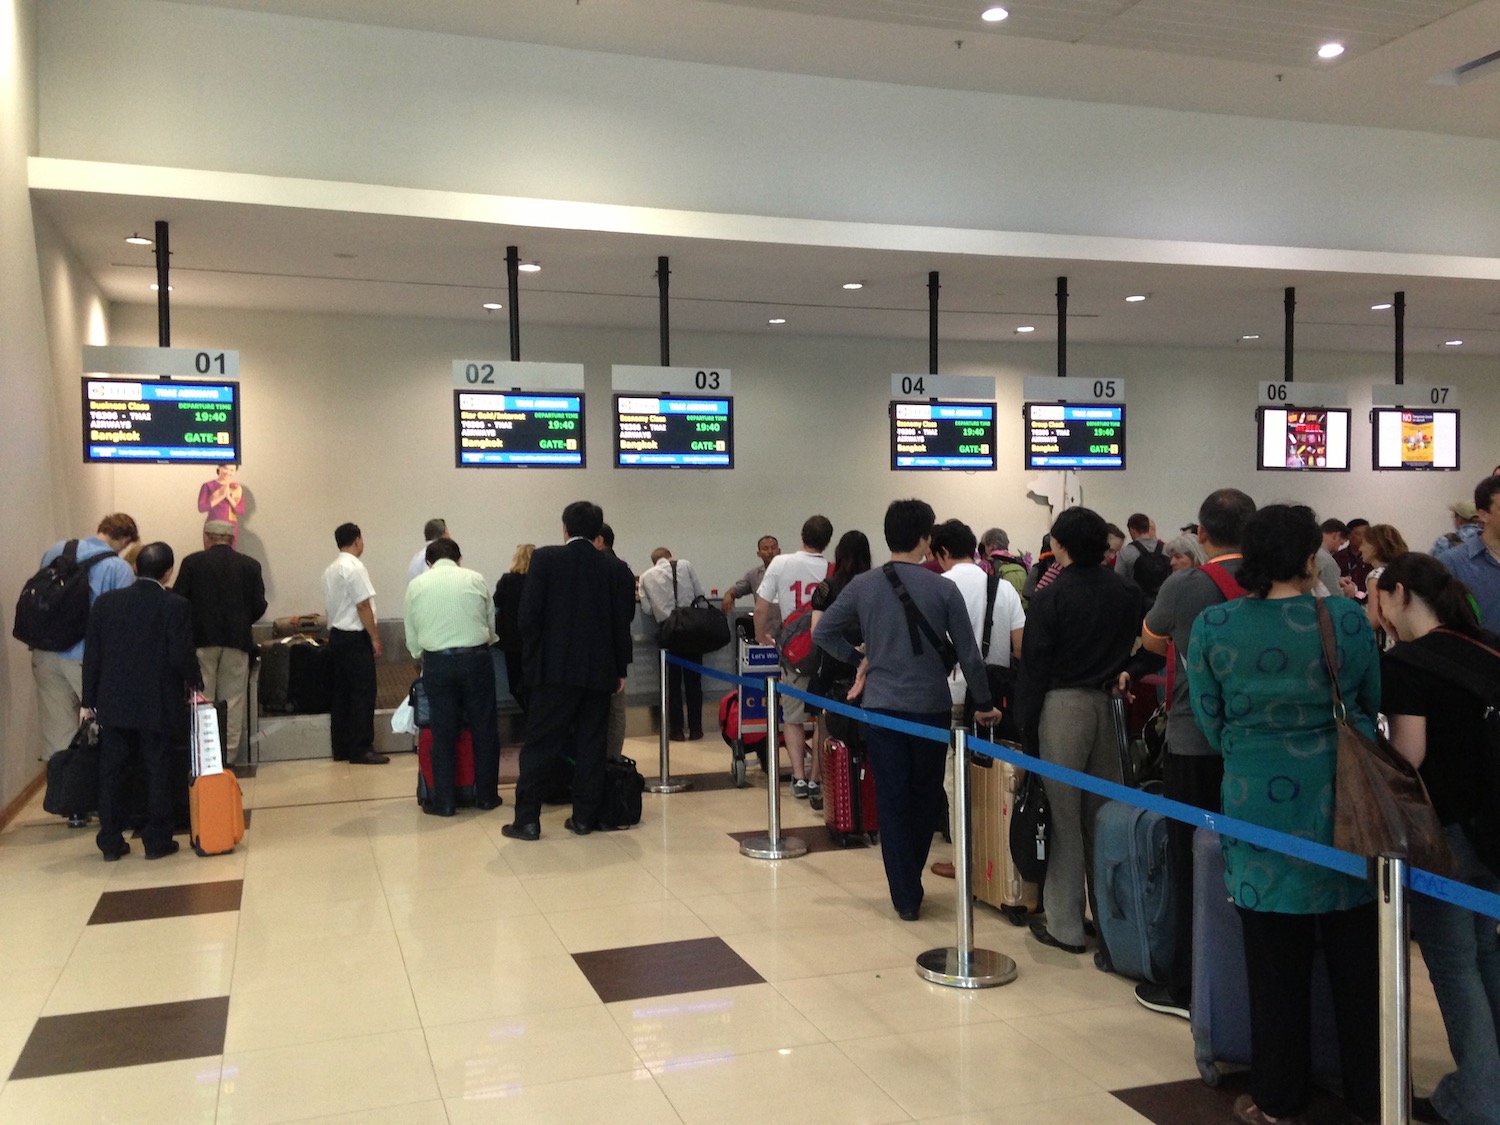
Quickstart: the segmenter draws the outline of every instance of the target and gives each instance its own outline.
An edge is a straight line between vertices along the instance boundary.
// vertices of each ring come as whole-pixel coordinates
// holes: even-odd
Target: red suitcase
[[[864,749],[852,750],[840,739],[830,738],[823,743],[822,778],[825,823],[832,839],[842,847],[846,847],[862,836],[871,845],[878,839],[875,781],[868,755]]]
[[[458,734],[456,745],[455,790],[455,804],[459,806],[473,806],[476,796],[474,757],[471,732],[466,729]],[[426,804],[433,787],[431,756],[432,733],[430,728],[421,728],[418,738],[419,776],[417,784],[417,801]]]

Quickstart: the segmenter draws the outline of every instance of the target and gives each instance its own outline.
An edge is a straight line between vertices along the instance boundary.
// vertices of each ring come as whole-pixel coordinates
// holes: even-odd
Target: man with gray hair
[[[237,764],[242,741],[251,654],[256,651],[251,628],[266,612],[267,602],[260,563],[233,548],[236,526],[227,520],[210,520],[203,526],[203,550],[183,558],[172,590],[187,599],[191,608],[193,639],[207,697],[225,700],[227,707],[224,764]]]
[[[990,567],[992,573],[999,573],[1003,579],[1013,586],[1019,596],[1026,582],[1028,570],[1023,560],[1011,552],[1008,533],[997,527],[986,530],[980,540],[980,551]],[[1022,604],[1024,609],[1026,602],[1024,598]]]
[[[408,571],[408,583],[429,569],[426,556],[427,546],[437,539],[450,537],[445,519],[433,518],[426,521],[423,531],[425,545],[415,553],[409,564]]]

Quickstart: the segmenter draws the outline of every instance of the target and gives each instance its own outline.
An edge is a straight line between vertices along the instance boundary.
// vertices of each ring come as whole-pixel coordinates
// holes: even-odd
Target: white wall
[[[1500,143],[1488,140],[918,88],[613,55],[144,0],[48,0],[41,17],[41,156],[727,213],[993,230],[1244,244],[1235,260],[1252,266],[1255,245],[1500,257]]]
[[[890,499],[914,494],[977,528],[1002,524],[1023,549],[1034,550],[1048,524],[1046,509],[1026,494],[1031,476],[1021,467],[1021,377],[1055,371],[1051,347],[944,344],[945,373],[997,375],[1001,466],[994,474],[894,473],[888,468],[887,408],[890,372],[920,370],[926,358],[922,343],[749,335],[674,338],[674,361],[731,367],[737,415],[736,468],[729,473],[611,469],[609,364],[653,362],[655,334],[525,327],[525,358],[586,364],[588,469],[580,470],[461,470],[454,467],[450,365],[453,358],[506,355],[503,333],[475,322],[175,309],[174,344],[241,350],[245,481],[252,503],[241,545],[265,563],[273,615],[319,608],[321,570],[333,556],[332,529],[347,518],[362,525],[382,616],[399,617],[405,570],[427,517],[444,516],[471,564],[493,579],[506,567],[516,542],[556,542],[562,506],[583,497],[602,504],[619,537],[616,549],[639,570],[662,543],[697,564],[708,585],[723,588],[753,562],[754,539],[769,531],[793,548],[803,518],[820,510],[842,531],[860,526],[880,549],[881,515]],[[1450,526],[1443,509],[1500,460],[1500,390],[1493,361],[1412,357],[1411,381],[1451,381],[1464,397],[1465,472],[1454,474],[1372,474],[1369,467],[1368,384],[1391,382],[1388,357],[1311,354],[1298,357],[1298,379],[1348,382],[1354,415],[1353,472],[1336,476],[1255,473],[1253,401],[1256,380],[1280,377],[1279,357],[1233,350],[1075,348],[1070,353],[1070,373],[1122,376],[1127,382],[1130,426],[1128,471],[1086,475],[1083,500],[1117,523],[1143,508],[1166,530],[1191,520],[1207,491],[1232,484],[1264,502],[1295,497],[1328,514],[1396,523],[1420,550]],[[202,468],[137,466],[115,469],[114,506],[135,515],[146,538],[165,537],[181,551],[197,549],[201,517],[194,506]],[[116,305],[112,310],[113,343],[153,343],[154,308]]]

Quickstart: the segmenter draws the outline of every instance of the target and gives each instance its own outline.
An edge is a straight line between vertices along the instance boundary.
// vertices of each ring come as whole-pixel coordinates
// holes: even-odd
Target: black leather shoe
[[[162,848],[155,850],[148,849],[145,853],[146,860],[154,860],[175,854],[179,851],[181,846],[179,842],[175,839],[167,842]]]
[[[568,818],[565,822],[564,827],[569,831],[578,836],[585,836],[591,833],[593,829],[586,825],[581,825],[575,822],[573,818]]]
[[[68,827],[73,828],[83,828],[88,826],[90,821],[89,815],[85,814],[73,814],[68,819]]]
[[[704,736],[702,728],[694,728],[689,730],[687,740],[690,741],[696,741],[701,740]]]
[[[390,759],[385,755],[367,751],[357,755],[352,755],[349,759],[349,763],[355,765],[387,765]]]
[[[124,856],[130,853],[131,849],[129,842],[125,842],[116,850],[107,850],[102,853],[104,862],[116,862]]]
[[[1085,946],[1080,945],[1076,946],[1059,941],[1048,931],[1045,922],[1041,920],[1033,920],[1029,926],[1032,936],[1042,944],[1072,954],[1083,954],[1086,950]]]
[[[452,817],[456,815],[456,808],[452,805],[440,805],[430,802],[424,802],[422,806],[422,811],[428,815],[443,817]]]
[[[920,910],[919,908],[908,910],[898,910],[898,916],[901,920],[911,922],[918,921],[920,914]]]
[[[505,837],[533,842],[538,841],[540,837],[540,828],[538,823],[521,824],[511,823],[502,826],[501,831]]]
[[[686,737],[683,731],[678,728],[674,728],[669,731],[669,741],[685,741]]]
[[[503,797],[496,795],[492,797],[482,798],[475,799],[474,808],[479,811],[489,811],[499,807],[503,804]]]
[[[1447,1120],[1437,1111],[1428,1097],[1414,1096],[1411,1101],[1411,1120],[1438,1125],[1443,1125]]]

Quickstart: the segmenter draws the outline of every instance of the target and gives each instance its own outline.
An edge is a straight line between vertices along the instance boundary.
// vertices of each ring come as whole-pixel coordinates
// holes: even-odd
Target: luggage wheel
[[[737,757],[732,761],[731,775],[735,788],[743,788],[747,787],[746,773],[746,760],[742,757]]]
[[[830,827],[828,830],[831,839],[841,848],[849,848],[851,841],[849,835],[844,833],[839,832]]]
[[[1216,1063],[1199,1061],[1198,1065],[1200,1076],[1205,1085],[1216,1088],[1222,1080],[1222,1074]]]
[[[878,844],[879,835],[878,831],[871,831],[865,835],[865,839],[870,846]]]

